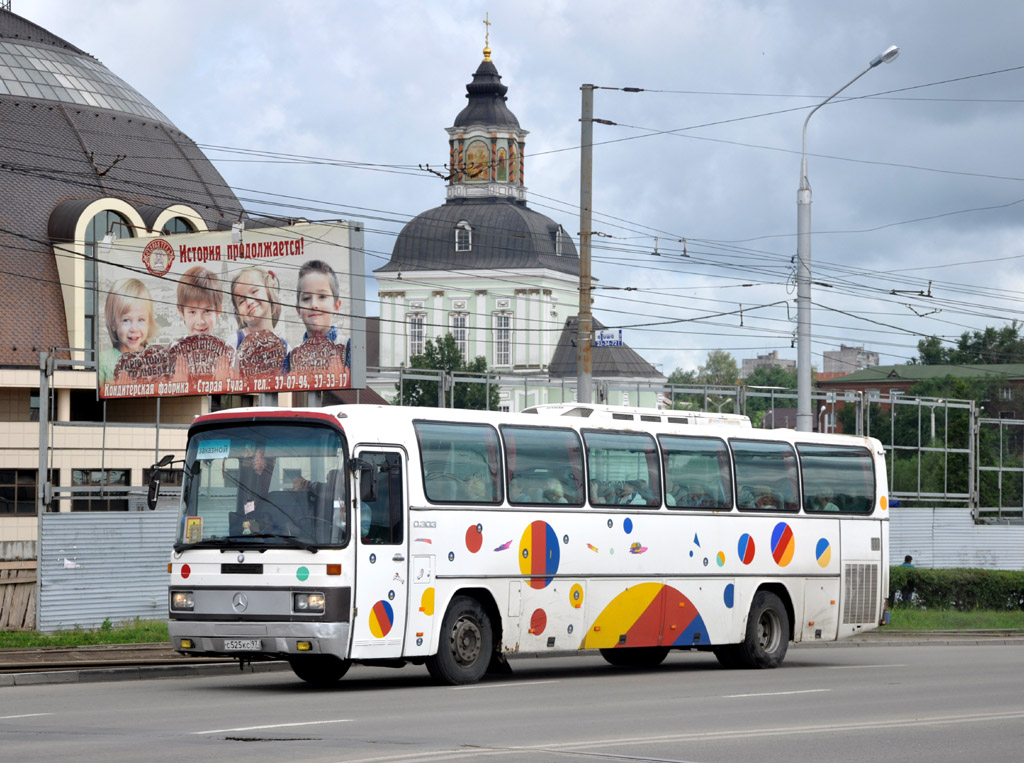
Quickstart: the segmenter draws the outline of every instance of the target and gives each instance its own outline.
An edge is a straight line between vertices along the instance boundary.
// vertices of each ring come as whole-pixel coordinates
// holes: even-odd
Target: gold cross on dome
[[[489,20],[489,13],[485,13],[485,18],[482,23],[485,25],[485,47],[483,51],[485,61],[490,61],[490,55],[491,51],[489,47],[489,28],[491,24]]]

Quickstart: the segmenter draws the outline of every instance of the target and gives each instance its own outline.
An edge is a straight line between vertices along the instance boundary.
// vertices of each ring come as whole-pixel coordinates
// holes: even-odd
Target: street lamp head
[[[869,64],[869,68],[873,68],[883,63],[889,63],[896,59],[900,53],[898,46],[892,45],[881,54],[873,59]]]

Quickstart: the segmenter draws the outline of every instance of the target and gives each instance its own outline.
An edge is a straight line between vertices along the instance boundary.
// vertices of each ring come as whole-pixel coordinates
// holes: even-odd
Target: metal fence
[[[78,627],[93,629],[102,627],[105,621],[116,623],[136,619],[163,619],[167,613],[167,563],[173,542],[177,511],[159,509],[155,511],[47,513],[41,517],[41,538],[39,546],[37,597],[38,606],[37,629],[45,633]]]

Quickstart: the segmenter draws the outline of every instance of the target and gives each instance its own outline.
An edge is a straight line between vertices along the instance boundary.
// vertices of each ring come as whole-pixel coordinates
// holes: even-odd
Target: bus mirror
[[[154,510],[156,508],[160,485],[159,470],[154,470],[149,483],[147,498],[147,505],[150,510]]]
[[[355,468],[358,469],[360,481],[360,498],[361,502],[375,502],[378,496],[377,484],[374,465],[362,459],[358,459],[355,464]]]
[[[167,454],[151,467],[151,476],[148,488],[147,499],[147,505],[150,510],[155,510],[157,503],[161,484],[160,473],[160,469],[164,468],[173,463],[174,459],[174,454]]]

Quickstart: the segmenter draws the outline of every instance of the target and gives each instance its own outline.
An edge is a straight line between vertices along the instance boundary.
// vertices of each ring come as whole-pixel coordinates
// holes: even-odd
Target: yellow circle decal
[[[421,598],[420,611],[428,616],[432,616],[434,613],[435,597],[435,589],[432,587],[428,587],[423,593]]]
[[[583,587],[578,583],[571,586],[569,597],[571,606],[574,608],[579,608],[582,606],[584,595]]]

